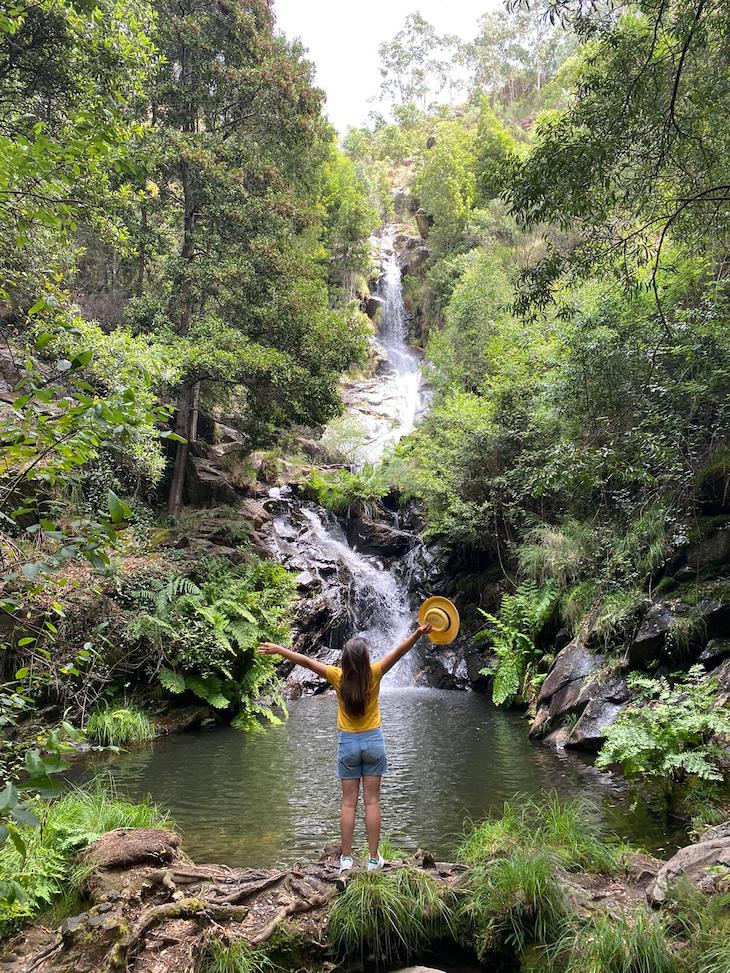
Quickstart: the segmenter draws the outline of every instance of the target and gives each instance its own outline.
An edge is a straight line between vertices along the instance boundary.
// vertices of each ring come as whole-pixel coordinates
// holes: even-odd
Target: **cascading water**
[[[402,564],[392,563],[386,566],[380,558],[357,550],[351,546],[340,524],[312,505],[298,505],[296,523],[286,505],[275,521],[279,557],[295,569],[323,573],[335,570],[348,589],[349,633],[362,635],[368,640],[374,658],[379,658],[404,638],[413,629],[414,619]],[[346,397],[348,411],[367,428],[367,441],[357,457],[360,462],[375,462],[403,436],[411,432],[416,424],[421,396],[421,370],[419,357],[407,344],[407,317],[403,297],[401,273],[391,235],[382,237],[381,250],[384,260],[384,271],[379,292],[382,302],[382,323],[375,342],[382,363],[375,378],[351,386]],[[418,665],[412,653],[384,679],[383,688],[415,685]],[[288,503],[278,490],[275,499]]]
[[[372,378],[350,383],[344,392],[348,416],[356,423],[360,436],[352,450],[352,457],[356,464],[375,463],[404,436],[412,432],[423,406],[420,356],[407,343],[407,314],[403,297],[402,276],[391,234],[385,234],[380,243],[383,271],[377,295],[381,302],[381,325],[374,341],[374,349],[380,360],[376,373]],[[325,433],[325,441],[331,437]]]

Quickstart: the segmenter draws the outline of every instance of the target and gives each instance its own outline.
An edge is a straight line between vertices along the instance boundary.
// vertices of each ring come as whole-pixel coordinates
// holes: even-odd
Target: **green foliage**
[[[373,872],[353,875],[331,909],[327,929],[328,940],[338,961],[353,960],[363,961],[367,957],[372,957],[377,966],[387,966],[396,961],[405,961],[426,951],[430,944],[452,932],[452,897],[421,869],[403,868],[393,873]]]
[[[369,238],[378,226],[378,215],[368,197],[368,188],[351,160],[334,145],[330,149],[330,157],[324,167],[323,176],[324,183],[323,204],[326,214],[324,222],[324,238],[330,257],[330,285],[340,289],[348,300],[354,300],[359,279],[367,278],[371,270],[371,247]]]
[[[724,778],[719,765],[725,751],[714,741],[717,734],[730,734],[730,707],[718,705],[717,698],[718,681],[708,676],[701,665],[695,665],[685,674],[672,683],[665,677],[653,678],[637,674],[630,676],[630,685],[636,695],[614,724],[606,728],[606,740],[597,759],[597,766],[604,767],[619,764],[626,775],[633,777],[658,778],[669,788],[676,782],[694,778],[709,781],[719,781]]]
[[[560,958],[551,968],[566,973],[679,973],[681,966],[668,934],[666,922],[644,907],[636,910],[629,916],[598,914],[576,928],[569,928],[553,948]]]
[[[156,729],[153,720],[144,712],[132,706],[110,707],[92,713],[86,725],[86,732],[89,737],[104,746],[120,747],[130,743],[134,743],[152,739],[156,734]]]
[[[727,115],[729,93],[718,79],[724,55],[723,39],[728,27],[728,8],[687,0],[665,5],[646,0],[614,17],[604,19],[595,7],[591,15],[574,17],[575,27],[584,40],[575,97],[566,109],[550,114],[539,123],[535,145],[522,165],[517,166],[507,194],[525,225],[547,222],[571,231],[568,238],[558,238],[543,258],[527,275],[525,299],[544,305],[558,281],[598,273],[617,273],[632,287],[638,282],[655,290],[656,274],[666,245],[677,242],[687,254],[711,254],[721,265],[726,244],[723,227],[728,200],[724,177],[730,152],[726,127],[713,125],[713,119]],[[661,342],[668,351],[672,344],[672,327],[661,310],[666,330]],[[562,12],[576,13],[583,6],[560,0],[555,6]],[[685,173],[695,173],[691,190],[687,191]]]
[[[167,815],[150,803],[132,804],[116,798],[105,785],[96,782],[83,789],[72,791],[53,801],[34,800],[33,807],[40,826],[25,825],[21,828],[24,845],[23,853],[13,844],[4,844],[0,850],[0,935],[5,935],[77,886],[83,877],[83,868],[74,863],[78,853],[106,832],[120,828],[169,827],[171,823]]]
[[[429,246],[438,254],[454,246],[464,229],[474,202],[476,187],[474,138],[471,132],[457,122],[444,122],[437,128],[435,145],[427,154],[424,163],[417,176],[415,190],[422,206],[433,219],[433,228],[429,235]]]
[[[470,871],[464,887],[465,897],[458,912],[457,919],[464,942],[474,946],[478,959],[483,960],[491,954],[509,950],[518,954],[531,944],[543,945],[553,941],[558,934],[568,914],[567,901],[554,872],[555,862],[548,852],[536,850],[526,851],[519,847],[503,857],[474,866]]]
[[[546,794],[538,801],[521,795],[505,803],[499,815],[489,817],[468,831],[459,849],[459,859],[470,866],[487,865],[495,858],[506,857],[517,850],[527,854],[536,849],[546,850],[553,859],[568,870],[583,869],[612,875],[621,869],[622,850],[611,837],[607,836],[595,810],[581,801],[561,802],[556,794]]]
[[[497,706],[518,698],[525,699],[529,692],[528,681],[533,676],[541,654],[537,644],[538,636],[553,613],[559,597],[558,588],[550,581],[541,590],[535,582],[526,581],[514,593],[503,596],[498,617],[479,609],[489,626],[478,633],[474,638],[489,639],[497,659],[493,667],[481,671],[493,676],[492,697]]]
[[[355,508],[368,512],[388,493],[390,488],[384,468],[366,465],[361,471],[354,473],[344,469],[324,473],[314,470],[302,486],[306,495],[331,512],[340,515],[349,515]]]
[[[260,717],[274,723],[281,721],[275,712],[276,708],[286,711],[273,661],[256,653],[255,648],[262,641],[287,641],[290,637],[288,613],[295,592],[292,578],[284,569],[272,562],[256,560],[246,566],[235,567],[223,560],[209,559],[204,563],[199,581],[174,573],[162,579],[151,576],[140,579],[146,585],[126,592],[130,613],[129,640],[143,640],[155,648],[156,657],[155,672],[165,690],[174,694],[190,691],[216,709],[231,711],[235,717],[233,725],[245,731],[260,728]]]
[[[274,973],[279,967],[274,963],[265,947],[251,947],[244,938],[227,943],[218,938],[212,937],[206,941],[200,965],[201,973]]]

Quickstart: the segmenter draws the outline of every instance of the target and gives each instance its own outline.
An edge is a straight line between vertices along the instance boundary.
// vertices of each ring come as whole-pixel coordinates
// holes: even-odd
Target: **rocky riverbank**
[[[520,954],[496,931],[504,916],[492,916],[491,948],[484,950],[480,923],[472,925],[469,903],[492,868],[494,882],[512,853],[494,844],[493,856],[470,865],[435,862],[429,854],[420,852],[413,860],[390,862],[379,876],[355,873],[343,879],[338,873],[336,849],[329,849],[319,860],[271,870],[239,869],[193,863],[184,853],[179,835],[170,830],[113,831],[96,842],[78,858],[85,875],[81,888],[86,909],[53,927],[33,926],[8,941],[0,961],[9,973],[55,973],[125,970],[137,973],[201,973],[212,949],[234,949],[274,961],[282,969],[321,969],[333,963],[345,968],[393,967],[399,960],[425,960],[436,947],[443,954],[458,947],[473,950],[483,962],[491,958],[506,970],[516,969]],[[730,825],[708,831],[701,842],[681,850],[665,863],[635,852],[623,852],[610,867],[589,868],[556,854],[552,864],[553,906],[565,914],[563,920],[589,929],[604,916],[619,924],[638,920],[647,906],[670,913],[677,905],[674,893],[681,881],[684,897],[692,887],[705,903],[726,890],[730,867]],[[387,957],[378,953],[389,919],[385,889],[402,889],[409,884],[434,895],[432,906],[424,906],[423,898],[413,899],[413,910],[443,906],[445,923],[415,951],[408,949],[405,927],[400,947]],[[336,910],[350,905],[348,897],[358,900],[361,909],[373,909],[380,928],[358,956],[344,950]],[[519,901],[524,937],[541,942],[535,923],[544,903],[519,885],[510,892]],[[358,941],[357,923],[374,919],[372,914],[357,914],[357,906],[350,918],[355,924],[350,944]],[[545,849],[526,850],[539,871]],[[688,951],[688,943],[681,937],[667,948]],[[368,899],[367,889],[382,886],[382,898]],[[657,911],[656,929],[663,928],[663,916]],[[682,936],[691,940],[692,931],[685,928]]]

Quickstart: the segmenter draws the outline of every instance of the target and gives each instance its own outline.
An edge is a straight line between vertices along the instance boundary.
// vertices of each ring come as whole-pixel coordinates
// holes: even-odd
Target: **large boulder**
[[[605,741],[605,731],[607,727],[614,723],[626,705],[626,701],[612,701],[610,697],[602,696],[590,700],[576,723],[568,734],[564,742],[564,747],[598,753]]]
[[[362,516],[351,520],[347,524],[349,538],[352,545],[361,551],[378,555],[382,557],[399,557],[408,551],[414,543],[414,535],[382,522],[373,520],[366,516]]]
[[[403,232],[397,235],[394,242],[395,248],[398,254],[402,274],[415,276],[421,273],[425,267],[430,255],[428,247],[424,243],[422,237]]]
[[[670,860],[663,864],[658,873],[647,889],[647,896],[650,902],[659,905],[664,901],[671,886],[679,880],[688,881],[701,891],[707,893],[728,891],[728,877],[730,873],[730,822],[709,829],[698,843],[680,849]]]
[[[415,214],[415,219],[419,232],[424,240],[428,238],[431,225],[431,221],[425,209],[419,208]]]
[[[530,730],[530,736],[539,737],[555,730],[557,725],[569,715],[578,716],[577,721],[568,734],[561,737],[561,742],[573,748],[597,751],[603,742],[605,727],[614,721],[629,699],[628,685],[622,675],[607,665],[604,656],[589,651],[579,639],[575,639],[559,653],[542,686],[538,698],[538,709]]]
[[[627,648],[626,661],[630,668],[646,668],[655,662],[684,663],[697,660],[711,637],[727,635],[730,624],[730,604],[717,598],[709,598],[690,606],[677,599],[652,605],[643,620],[636,635]],[[681,634],[682,638],[672,639],[673,633]]]
[[[604,663],[604,657],[589,651],[581,641],[576,638],[571,642],[559,653],[549,671],[547,676],[542,685],[538,697],[538,705],[542,705],[567,688],[570,684],[580,681],[600,668]]]
[[[367,315],[371,320],[375,319],[384,307],[385,301],[380,295],[370,294],[365,301],[365,311]]]
[[[204,457],[192,455],[189,459],[186,470],[185,491],[188,502],[194,506],[204,506],[212,504],[223,504],[228,505],[235,504],[238,499],[238,492],[229,479],[224,469]]]

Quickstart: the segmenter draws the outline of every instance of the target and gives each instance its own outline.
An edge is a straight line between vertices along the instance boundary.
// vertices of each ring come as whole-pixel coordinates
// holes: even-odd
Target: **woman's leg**
[[[355,825],[357,804],[359,792],[360,779],[341,779],[342,791],[341,816],[341,855],[346,856],[352,856],[352,844]]]
[[[368,841],[369,852],[372,859],[377,859],[380,838],[381,826],[380,797],[381,776],[363,776],[363,787],[365,810],[365,823]]]

